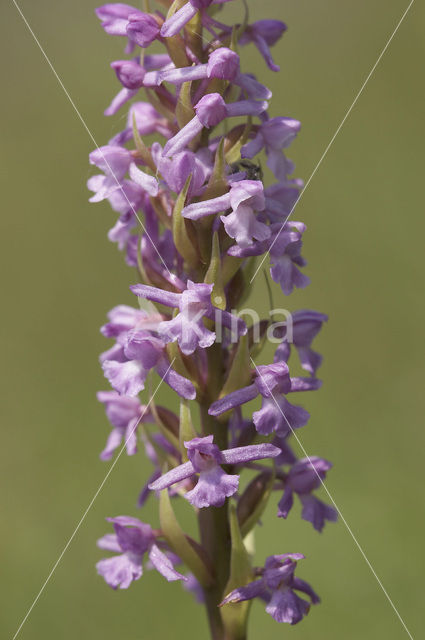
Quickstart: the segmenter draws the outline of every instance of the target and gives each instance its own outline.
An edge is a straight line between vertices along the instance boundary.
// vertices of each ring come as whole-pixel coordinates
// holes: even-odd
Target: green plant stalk
[[[231,549],[230,526],[228,514],[228,500],[222,507],[211,507],[200,510],[198,515],[201,543],[211,559],[215,569],[215,580],[212,586],[204,589],[205,602],[212,640],[235,640],[226,636],[220,610],[218,606],[224,596],[224,590],[229,578],[230,568],[230,553]],[[221,355],[221,345],[216,344],[208,349],[208,372],[209,372],[206,396],[200,401],[200,412],[203,435],[214,434],[214,440],[221,450],[227,447],[227,424],[223,424],[208,414],[208,409],[213,401],[218,398],[223,384],[223,377]]]

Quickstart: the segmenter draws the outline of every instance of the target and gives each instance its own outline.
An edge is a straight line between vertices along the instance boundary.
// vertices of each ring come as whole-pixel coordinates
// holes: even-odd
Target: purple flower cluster
[[[270,51],[287,29],[279,20],[263,20],[230,26],[218,20],[229,0],[160,0],[156,11],[146,2],[146,12],[122,3],[104,5],[95,11],[106,33],[124,38],[126,57],[110,64],[121,88],[104,113],[109,117],[128,107],[124,129],[90,155],[90,163],[100,171],[88,180],[92,203],[107,200],[118,216],[107,237],[125,253],[126,263],[137,271],[132,284],[133,306],[121,305],[111,310],[101,333],[114,342],[100,357],[103,372],[113,390],[98,392],[112,428],[100,458],[110,460],[118,448],[134,456],[141,442],[153,469],[138,498],[140,508],[151,493],[159,499],[159,525],[156,529],[131,516],[108,518],[116,532],[99,539],[98,546],[115,554],[97,563],[98,572],[111,587],[125,589],[142,575],[144,561],[170,581],[181,580],[206,605],[215,638],[241,637],[249,611],[230,605],[257,597],[266,602],[266,610],[277,622],[297,623],[319,599],[310,586],[294,574],[300,554],[271,555],[261,569],[245,563],[244,576],[235,588],[235,559],[246,553],[242,539],[256,526],[270,497],[278,493],[277,517],[287,518],[296,496],[302,505],[302,517],[321,532],[326,520],[336,520],[336,511],[315,495],[332,464],[319,457],[296,459],[289,442],[295,430],[306,426],[310,417],[305,407],[293,403],[291,394],[315,390],[322,384],[315,375],[322,359],[310,346],[328,317],[313,310],[294,311],[291,326],[278,326],[274,362],[257,366],[253,361],[260,349],[253,339],[258,327],[268,325],[266,319],[250,327],[237,313],[249,289],[250,276],[257,256],[270,256],[270,277],[287,294],[310,283],[303,270],[302,241],[305,225],[289,219],[303,183],[292,176],[295,166],[284,154],[300,130],[300,122],[289,117],[270,117],[268,111],[272,92],[243,67],[239,52],[244,45],[254,44],[270,70],[279,71]],[[174,513],[173,501],[181,496],[191,504],[200,523],[200,541],[193,540],[183,532]],[[156,374],[173,391],[173,409],[158,405],[149,380]],[[290,375],[290,351],[297,353],[305,377]],[[265,187],[259,161],[263,153],[275,181]],[[242,477],[246,471],[255,477],[247,484]],[[146,53],[152,43],[160,53]],[[138,397],[143,390],[147,395],[144,405]]]
[[[297,624],[308,612],[311,604],[294,592],[297,591],[305,593],[314,605],[321,600],[307,582],[293,575],[297,565],[297,561],[304,558],[303,554],[296,553],[291,554],[273,555],[267,558],[263,569],[256,570],[261,578],[235,590],[226,596],[220,606],[229,603],[237,603],[258,597],[267,603],[266,611],[278,622],[285,622],[291,624]]]

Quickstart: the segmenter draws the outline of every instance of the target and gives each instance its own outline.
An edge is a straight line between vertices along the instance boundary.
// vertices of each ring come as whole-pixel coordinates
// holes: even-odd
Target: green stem
[[[212,640],[234,640],[226,636],[220,610],[218,606],[224,596],[225,587],[229,578],[231,542],[227,500],[221,508],[211,507],[199,510],[199,523],[201,543],[213,562],[216,580],[211,587],[204,589],[205,601]],[[221,344],[217,344],[208,349],[208,365],[209,377],[206,394],[200,404],[200,410],[203,435],[214,434],[214,442],[222,449],[227,448],[227,424],[223,424],[208,414],[208,409],[211,404],[218,396],[223,384],[223,373]]]
[[[220,611],[218,606],[224,596],[224,590],[228,580],[230,565],[230,537],[227,502],[220,508],[213,507],[201,509],[199,513],[199,522],[202,546],[206,549],[214,564],[216,579],[212,586],[204,589],[205,602],[210,628],[212,640],[232,640],[226,637]]]

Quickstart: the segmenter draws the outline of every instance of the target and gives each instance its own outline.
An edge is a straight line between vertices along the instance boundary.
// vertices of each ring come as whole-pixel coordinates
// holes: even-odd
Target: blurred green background
[[[287,300],[275,290],[277,306],[314,308],[329,313],[330,320],[316,344],[326,357],[321,372],[325,387],[304,401],[313,418],[300,435],[307,451],[333,460],[327,486],[413,634],[418,637],[423,624],[424,541],[423,320],[423,178],[424,136],[424,6],[416,2],[300,203],[295,216],[308,224],[304,250],[312,286]],[[93,145],[11,1],[3,0],[0,7],[2,96],[0,104],[2,157],[1,188],[2,361],[1,532],[1,636],[12,637],[109,468],[97,458],[110,429],[94,392],[107,387],[96,359],[107,343],[97,331],[108,310],[116,304],[133,302],[128,286],[135,278],[105,234],[115,219],[107,204],[89,205],[85,182],[91,172],[86,158]],[[407,5],[407,0],[307,1],[249,0],[252,18],[276,17],[288,21],[289,31],[273,52],[283,71],[274,76],[251,49],[244,49],[244,70],[253,68],[274,91],[271,114],[300,118],[304,127],[290,154],[297,164],[296,175],[307,179]],[[202,610],[182,588],[151,572],[125,592],[112,592],[96,574],[94,564],[102,556],[94,541],[108,529],[103,517],[126,512],[157,524],[154,500],[139,514],[135,507],[136,496],[150,469],[141,456],[121,457],[19,635],[24,640],[87,638],[139,640],[192,639],[208,637]],[[342,522],[328,526],[320,536],[293,511],[287,522],[276,519],[274,504],[257,535],[258,562],[271,553],[302,551],[307,557],[298,570],[319,591],[323,601],[298,627],[277,626],[258,603],[253,607],[251,639],[259,638],[400,639],[408,637]],[[122,41],[105,36],[94,15],[95,0],[22,0],[21,8],[100,145],[121,128],[123,115],[107,120],[101,113],[118,87],[108,62],[122,57]],[[257,279],[252,301],[263,309],[269,307],[261,277]],[[235,17],[241,5],[236,1],[228,14]]]

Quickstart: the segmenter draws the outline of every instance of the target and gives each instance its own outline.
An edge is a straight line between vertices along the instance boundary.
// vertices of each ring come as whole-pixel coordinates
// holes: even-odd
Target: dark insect
[[[249,160],[243,159],[239,162],[231,165],[232,173],[237,173],[243,170],[246,174],[246,179],[251,180],[256,180],[263,181],[263,173],[262,168],[260,164],[255,164]]]

